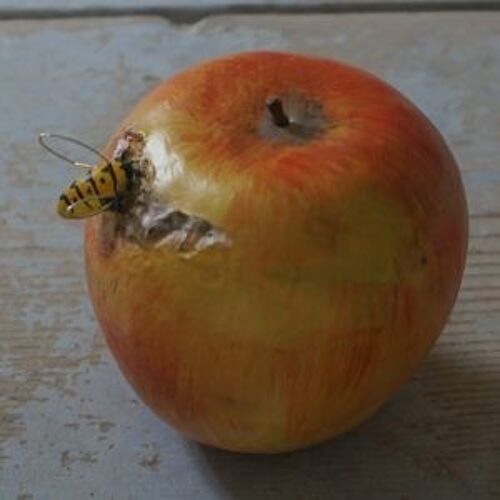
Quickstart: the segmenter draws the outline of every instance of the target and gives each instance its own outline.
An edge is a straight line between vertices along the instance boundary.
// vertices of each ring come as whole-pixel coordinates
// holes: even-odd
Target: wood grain
[[[388,15],[217,17],[189,27],[175,27],[159,19],[132,18],[0,23],[0,62],[2,69],[0,109],[0,208],[0,498],[50,499],[85,498],[146,499],[150,498],[323,499],[500,499],[500,79],[500,14],[450,14]],[[460,296],[444,334],[412,381],[372,419],[343,437],[319,447],[279,457],[239,456],[208,449],[185,441],[151,415],[123,381],[101,338],[85,293],[79,225],[57,220],[53,203],[73,172],[51,159],[34,143],[37,132],[44,130],[66,132],[100,146],[119,120],[142,93],[161,79],[202,58],[240,50],[266,47],[299,51],[344,59],[373,71],[397,86],[423,109],[446,136],[461,165],[471,211],[471,234],[468,264]]]

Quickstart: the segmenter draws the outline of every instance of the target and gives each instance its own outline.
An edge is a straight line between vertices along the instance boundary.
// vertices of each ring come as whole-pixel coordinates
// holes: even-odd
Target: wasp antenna
[[[95,167],[83,162],[76,161],[68,157],[48,144],[48,139],[54,138],[75,144],[92,152],[110,164],[110,160],[95,148],[79,140],[72,137],[53,133],[43,132],[38,135],[38,141],[41,146],[53,155],[67,162],[76,167],[82,167],[88,169]]]

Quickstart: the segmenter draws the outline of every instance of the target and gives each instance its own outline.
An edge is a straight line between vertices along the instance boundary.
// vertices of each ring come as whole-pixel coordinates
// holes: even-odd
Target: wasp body
[[[127,197],[132,193],[141,175],[134,163],[125,153],[113,160],[109,160],[98,151],[85,143],[67,136],[43,133],[39,137],[40,144],[51,153],[77,167],[83,167],[88,170],[88,174],[82,178],[74,180],[61,194],[57,207],[58,214],[64,218],[77,219],[90,217],[107,210],[119,211]],[[94,166],[74,161],[65,156],[46,144],[46,139],[50,137],[61,139],[76,144],[96,153],[103,161]],[[132,139],[142,138],[139,134],[129,133]]]
[[[58,214],[65,218],[86,218],[97,214],[105,210],[119,210],[123,197],[130,193],[137,178],[137,174],[131,162],[124,162],[116,160],[105,163],[99,164],[91,169],[87,176],[73,181],[61,194],[57,208]]]

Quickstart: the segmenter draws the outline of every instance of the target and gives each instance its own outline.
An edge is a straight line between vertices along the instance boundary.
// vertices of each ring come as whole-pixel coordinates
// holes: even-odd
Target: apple
[[[108,152],[116,148],[128,129],[144,135],[143,154],[151,171],[148,197],[136,199],[126,213],[108,212],[87,220],[85,246],[88,287],[98,320],[121,370],[145,403],[170,424],[194,440],[228,450],[273,453],[301,448],[337,436],[372,415],[414,372],[442,330],[456,298],[466,259],[468,218],[464,190],[455,160],[438,131],[412,103],[389,85],[366,72],[336,61],[285,53],[259,52],[233,55],[196,65],[160,85],[138,103],[109,142]]]

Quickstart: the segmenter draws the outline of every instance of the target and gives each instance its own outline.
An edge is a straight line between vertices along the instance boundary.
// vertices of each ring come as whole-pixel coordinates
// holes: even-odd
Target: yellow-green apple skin
[[[453,157],[438,131],[413,104],[391,87],[370,74],[335,61],[283,53],[259,52],[234,55],[200,64],[163,83],[141,101],[120,126],[162,136],[179,168],[162,196],[175,208],[206,219],[226,233],[229,244],[209,247],[188,258],[169,246],[142,246],[116,237],[108,228],[114,214],[94,217],[86,225],[85,248],[88,284],[96,315],[122,372],[146,404],[178,430],[199,442],[239,452],[280,452],[304,447],[338,435],[369,417],[411,376],[442,330],[456,298],[464,267],[467,245],[467,207],[459,172]],[[269,111],[264,104],[272,97],[292,95],[320,106],[323,123],[308,140],[296,141],[268,134],[262,126]]]

